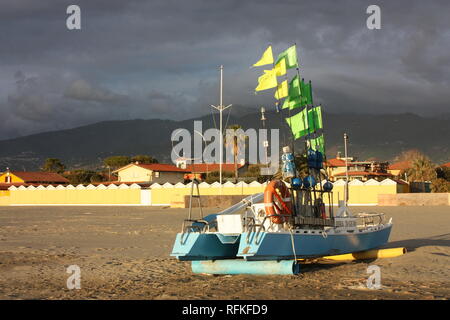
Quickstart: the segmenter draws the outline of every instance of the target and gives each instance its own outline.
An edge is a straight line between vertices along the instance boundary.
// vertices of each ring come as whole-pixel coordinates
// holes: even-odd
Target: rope
[[[217,128],[217,127],[214,114],[212,109],[210,109],[213,120],[214,126],[216,130]]]
[[[289,230],[291,237],[291,241],[294,257],[295,261],[297,261],[297,257],[295,248],[294,237],[292,230],[292,228],[289,228]]]
[[[232,107],[227,108],[229,109],[228,115],[227,118],[225,125],[224,129],[225,128],[226,130],[227,127],[231,112],[231,109]]]

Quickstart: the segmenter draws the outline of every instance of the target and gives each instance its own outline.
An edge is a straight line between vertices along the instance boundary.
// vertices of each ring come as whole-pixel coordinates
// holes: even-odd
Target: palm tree
[[[406,170],[406,172],[410,181],[419,181],[421,182],[430,181],[436,178],[436,174],[435,167],[429,158],[422,154],[418,154],[415,158],[411,160],[411,168]],[[423,184],[423,191],[425,191],[425,187]]]
[[[228,127],[227,129],[229,129],[233,130],[232,140],[228,136],[225,143],[226,147],[232,147],[234,160],[234,167],[235,183],[239,182],[238,181],[238,170],[237,157],[239,153],[239,147],[241,143],[245,143],[246,138],[245,134],[236,132],[243,127],[239,125],[235,124]]]

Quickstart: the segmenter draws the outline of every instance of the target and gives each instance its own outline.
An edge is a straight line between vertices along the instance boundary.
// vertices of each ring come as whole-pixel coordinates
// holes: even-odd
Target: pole
[[[268,145],[268,140],[264,140],[266,141],[263,141],[263,145],[265,152],[265,163],[267,167],[268,168],[269,168],[268,157],[268,149],[269,143]],[[265,114],[265,108],[263,107],[261,107],[261,113],[262,129],[265,130],[265,119],[266,121]],[[267,134],[266,137],[267,139]]]
[[[223,149],[223,134],[222,129],[223,131],[222,125],[223,125],[222,121],[223,107],[223,65],[221,65],[220,68],[220,118],[220,153],[219,151],[220,157],[219,167],[220,177],[220,184],[222,188],[222,175]]]
[[[222,189],[222,175],[223,153],[223,118],[222,114],[224,110],[232,106],[231,104],[225,107],[223,104],[223,65],[221,65],[220,68],[220,88],[219,101],[219,105],[217,106],[211,105],[211,108],[212,107],[219,111],[220,121],[220,137],[219,141],[220,145],[219,156],[219,179],[221,187],[221,191]]]
[[[345,201],[345,205],[347,208],[349,195],[348,188],[348,182],[349,178],[348,173],[348,161],[347,146],[348,136],[345,132],[344,134],[344,150],[345,156],[346,174],[346,182],[344,192],[345,190],[345,195],[344,199]]]

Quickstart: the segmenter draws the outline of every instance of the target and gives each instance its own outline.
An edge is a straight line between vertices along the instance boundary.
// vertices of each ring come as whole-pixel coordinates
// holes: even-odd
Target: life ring
[[[281,215],[292,214],[292,204],[291,195],[290,191],[284,182],[280,180],[274,180],[269,183],[265,189],[264,193],[264,197],[265,211],[267,216],[279,214]],[[273,223],[280,224],[285,221],[285,217],[275,216],[270,218]]]

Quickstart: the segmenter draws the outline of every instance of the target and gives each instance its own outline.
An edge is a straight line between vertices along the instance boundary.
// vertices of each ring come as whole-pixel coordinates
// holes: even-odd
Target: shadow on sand
[[[437,246],[450,247],[450,233],[439,235],[427,238],[421,238],[404,240],[391,242],[381,247],[381,249],[404,247],[410,252],[412,252],[418,248],[426,246]],[[346,264],[351,263],[370,263],[378,259],[368,259],[358,260],[343,262],[325,262],[318,259],[318,260],[303,264],[301,267],[302,273],[307,272],[313,272],[315,271],[333,268]],[[433,254],[444,256],[450,256],[444,253],[437,252]]]
[[[433,237],[425,238],[410,239],[398,241],[390,242],[382,247],[384,249],[388,248],[405,247],[409,251],[413,251],[418,248],[426,246],[437,246],[450,247],[450,233],[446,234],[438,235]]]

